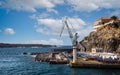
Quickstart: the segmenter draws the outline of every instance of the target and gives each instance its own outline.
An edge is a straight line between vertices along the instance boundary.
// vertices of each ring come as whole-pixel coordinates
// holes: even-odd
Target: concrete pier
[[[75,63],[71,62],[69,64],[70,67],[75,68],[95,68],[99,69],[100,68],[113,69],[120,69],[120,63],[112,64],[104,63],[97,61],[91,60],[85,61],[87,60],[79,60]]]

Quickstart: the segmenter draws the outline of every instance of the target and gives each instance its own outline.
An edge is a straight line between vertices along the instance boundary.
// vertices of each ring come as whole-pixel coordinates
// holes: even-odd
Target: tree
[[[112,21],[113,20],[117,20],[119,18],[116,16],[111,16]]]

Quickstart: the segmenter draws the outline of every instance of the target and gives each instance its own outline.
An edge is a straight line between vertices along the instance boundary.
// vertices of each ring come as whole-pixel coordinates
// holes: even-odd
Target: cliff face
[[[97,30],[97,31],[92,32],[79,43],[83,44],[86,50],[89,51],[92,49],[90,48],[102,48],[104,50],[111,51],[120,52],[120,22],[117,22],[113,21],[115,22],[106,25],[98,29]]]

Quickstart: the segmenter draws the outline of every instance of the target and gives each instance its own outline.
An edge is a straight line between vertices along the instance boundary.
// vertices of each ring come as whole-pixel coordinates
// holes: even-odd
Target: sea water
[[[120,75],[120,70],[118,69],[97,69],[81,68],[71,68],[66,64],[61,65],[59,64],[51,64],[43,62],[35,62],[34,59],[35,61],[34,57],[22,55],[24,54],[21,53],[26,52],[44,52],[48,51],[47,52],[51,50],[51,48],[49,47],[45,48],[0,48],[0,75]]]

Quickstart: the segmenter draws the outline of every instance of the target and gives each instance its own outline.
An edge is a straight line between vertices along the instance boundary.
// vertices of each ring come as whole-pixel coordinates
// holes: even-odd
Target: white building
[[[111,23],[113,23],[113,20],[111,18],[107,18],[103,17],[105,18],[101,18],[97,20],[94,24],[94,30],[95,32],[98,28],[102,27]],[[120,19],[119,19],[117,20],[115,21],[119,21],[120,23]]]

